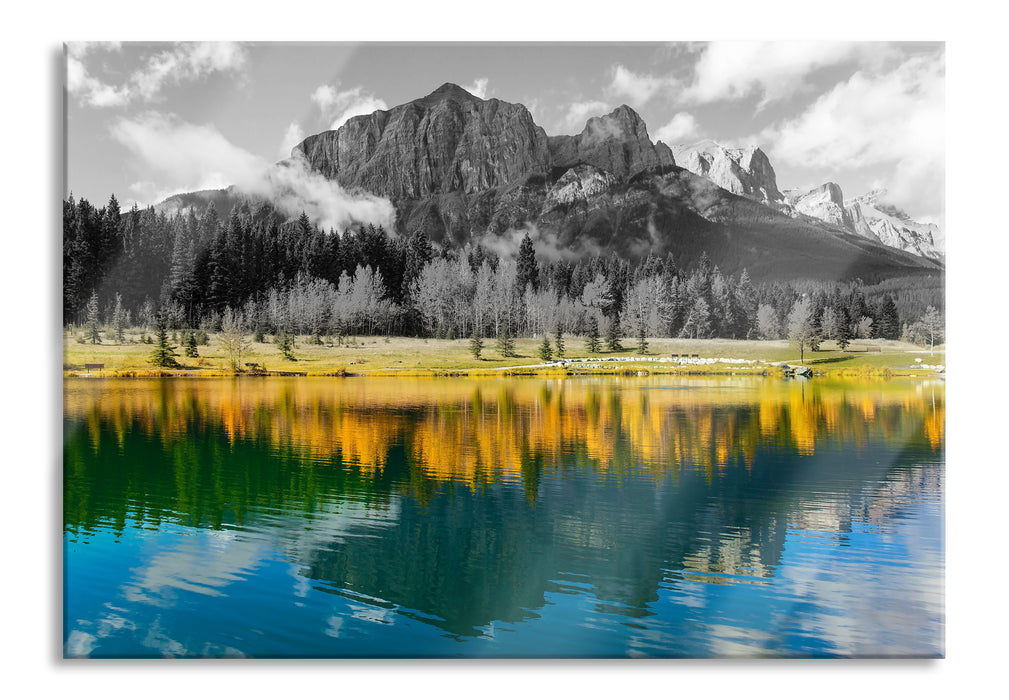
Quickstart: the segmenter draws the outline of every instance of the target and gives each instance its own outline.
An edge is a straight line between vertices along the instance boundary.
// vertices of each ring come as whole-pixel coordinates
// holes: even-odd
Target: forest
[[[303,334],[312,337],[352,335],[396,335],[447,338],[589,332],[656,337],[771,339],[786,337],[798,311],[805,317],[812,342],[832,338],[843,346],[849,338],[901,338],[921,343],[927,317],[932,331],[941,326],[944,292],[941,278],[894,279],[871,287],[856,281],[842,283],[807,281],[753,283],[744,269],[738,276],[723,274],[706,255],[687,269],[668,256],[628,261],[612,255],[587,257],[579,260],[541,259],[527,233],[514,260],[501,258],[477,244],[458,249],[439,250],[421,231],[402,235],[369,225],[338,232],[321,230],[304,214],[289,222],[267,203],[244,202],[222,217],[211,202],[199,215],[193,208],[175,215],[135,206],[124,213],[114,195],[100,208],[72,195],[63,201],[63,323],[75,327],[100,314],[107,324],[153,326],[157,316],[170,328],[219,331],[224,318],[235,319],[250,332]]]

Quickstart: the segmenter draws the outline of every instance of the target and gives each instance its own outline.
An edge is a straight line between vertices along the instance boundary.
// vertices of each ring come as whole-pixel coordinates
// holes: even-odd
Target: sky
[[[945,224],[945,44],[819,41],[716,41],[696,43],[69,43],[66,49],[67,191],[100,204],[114,193],[122,204],[152,204],[174,193],[239,184],[283,157],[305,136],[337,127],[352,116],[388,108],[428,94],[445,82],[455,82],[481,97],[523,103],[549,135],[579,133],[587,120],[626,103],[644,118],[651,138],[675,145],[711,139],[728,146],[758,145],[769,155],[781,190],[837,182],[847,198],[885,187],[889,200],[919,220]]]

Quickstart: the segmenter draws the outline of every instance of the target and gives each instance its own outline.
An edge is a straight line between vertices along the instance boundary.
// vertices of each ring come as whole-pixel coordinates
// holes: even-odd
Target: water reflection
[[[67,382],[64,515],[68,552],[68,653],[211,655],[480,655],[937,654],[942,650],[942,506],[944,398],[942,384],[887,382],[784,382],[753,379],[398,380],[298,380]],[[117,558],[134,563],[125,579],[111,580],[101,567],[123,570]],[[198,643],[183,643],[172,629],[182,626]],[[190,616],[213,609],[205,629]],[[163,629],[162,644],[147,633]]]

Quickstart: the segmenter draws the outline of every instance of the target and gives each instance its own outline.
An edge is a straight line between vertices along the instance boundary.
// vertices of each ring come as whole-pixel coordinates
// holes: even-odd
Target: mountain
[[[476,97],[454,84],[446,84],[421,99],[347,120],[340,128],[307,137],[293,149],[290,160],[352,192],[365,192],[387,198],[395,208],[395,229],[406,235],[421,230],[435,243],[452,248],[478,242],[500,252],[515,250],[522,235],[529,231],[542,257],[572,259],[584,255],[613,253],[630,259],[671,254],[679,265],[689,266],[705,252],[727,274],[747,269],[754,280],[810,278],[836,280],[860,278],[869,283],[890,277],[942,273],[942,265],[886,246],[877,241],[802,215],[794,217],[775,181],[773,168],[760,149],[744,149],[710,161],[707,174],[735,173],[739,184],[725,178],[723,187],[680,166],[674,153],[664,144],[653,142],[641,117],[626,105],[589,120],[579,134],[548,136],[523,105]]]
[[[942,259],[944,255],[944,238],[940,228],[934,224],[917,222],[901,210],[885,202],[886,190],[876,190],[865,195],[845,201],[846,210],[851,218],[853,230],[865,236],[878,240],[887,245],[934,259]]]
[[[785,198],[778,189],[775,172],[766,154],[757,145],[744,148],[729,148],[709,139],[690,145],[677,145],[673,150],[677,165],[710,180],[723,189],[768,205],[778,210],[787,209]]]
[[[789,190],[784,193],[786,200],[795,212],[809,216],[849,231],[856,232],[851,214],[846,210],[843,195],[840,187],[836,183],[829,182],[816,187],[805,189]]]
[[[845,200],[840,185],[830,182],[814,187],[779,191],[775,172],[767,156],[759,147],[729,148],[710,139],[693,144],[676,146],[672,149],[677,165],[708,179],[724,189],[762,203],[780,212],[797,217],[808,217],[900,250],[940,261],[943,256],[942,234],[937,226],[914,221],[907,214],[882,203],[880,199],[884,192],[878,191],[850,200]]]

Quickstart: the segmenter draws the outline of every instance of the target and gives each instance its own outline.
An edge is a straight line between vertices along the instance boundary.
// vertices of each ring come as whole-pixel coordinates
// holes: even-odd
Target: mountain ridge
[[[395,229],[407,234],[420,230],[441,246],[456,247],[526,229],[549,241],[559,257],[611,252],[627,258],[670,254],[687,265],[705,252],[727,273],[747,268],[754,278],[882,279],[888,276],[942,273],[941,264],[887,247],[878,241],[789,211],[766,155],[757,148],[746,153],[746,166],[763,180],[761,195],[779,204],[779,209],[724,188],[678,165],[673,149],[651,139],[643,119],[627,104],[588,120],[580,133],[549,137],[524,105],[493,99],[482,99],[449,82],[423,97],[388,109],[353,117],[338,129],[308,136],[292,150],[292,158],[302,160],[308,168],[347,189],[364,191],[391,199],[396,211]]]

